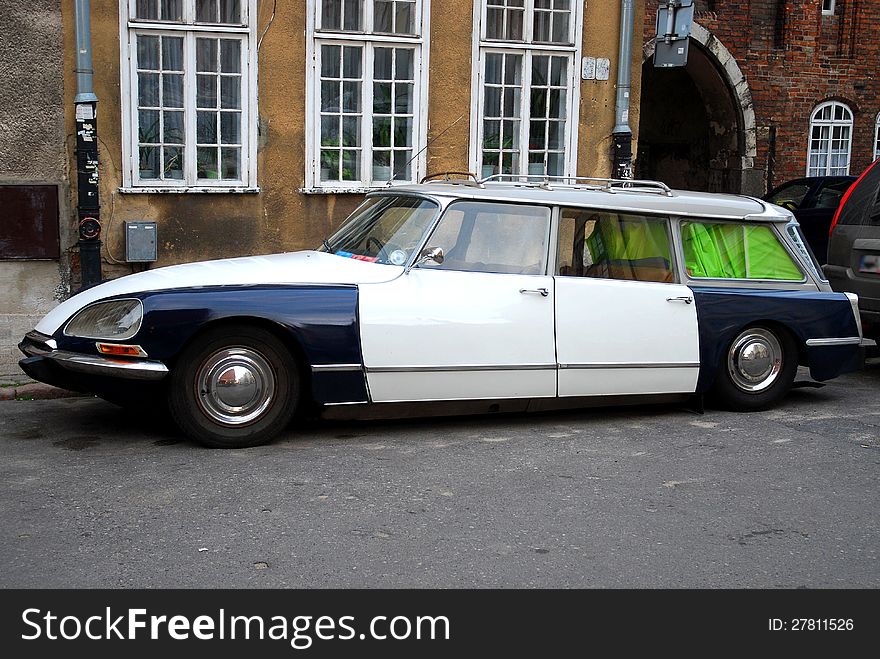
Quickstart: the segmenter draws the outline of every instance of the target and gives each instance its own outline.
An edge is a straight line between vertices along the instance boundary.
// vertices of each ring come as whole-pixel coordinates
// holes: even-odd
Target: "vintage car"
[[[483,401],[486,412],[499,401],[616,402],[622,397],[693,396],[711,392],[731,410],[756,411],[776,404],[790,390],[799,364],[809,367],[812,378],[821,382],[858,367],[862,341],[856,295],[831,292],[789,211],[751,197],[672,190],[658,182],[567,179],[458,180],[447,178],[372,192],[345,223],[316,250],[195,263],[161,268],[110,281],[79,293],[50,312],[21,342],[23,371],[35,379],[145,408],[146,401],[162,397],[184,434],[210,447],[246,447],[268,442],[289,424],[298,408],[439,401]]]

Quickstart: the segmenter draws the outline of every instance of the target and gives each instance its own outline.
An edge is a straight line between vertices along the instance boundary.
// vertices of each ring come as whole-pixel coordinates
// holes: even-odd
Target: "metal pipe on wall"
[[[621,0],[620,21],[620,29],[615,116],[615,124],[612,135],[613,139],[613,153],[612,157],[613,167],[612,177],[620,179],[633,179],[632,164],[632,131],[629,124],[633,33],[634,27],[634,15],[633,0]]]
[[[100,215],[99,196],[98,141],[96,121],[96,107],[98,99],[93,90],[93,75],[90,10],[90,0],[75,0],[76,64],[77,91],[75,100],[77,179],[77,209],[79,232],[80,269],[83,289],[102,282],[101,266]]]

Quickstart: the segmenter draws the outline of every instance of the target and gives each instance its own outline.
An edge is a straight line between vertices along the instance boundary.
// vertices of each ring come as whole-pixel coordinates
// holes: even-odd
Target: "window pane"
[[[199,147],[197,150],[197,177],[200,179],[219,179],[220,175],[218,163],[218,149],[213,147]]]
[[[163,90],[162,99],[162,104],[164,107],[183,108],[183,76],[176,74],[162,74],[162,86]]]
[[[221,178],[227,180],[237,180],[241,178],[240,173],[240,148],[221,148]]]
[[[196,0],[196,21],[199,22],[215,23],[218,19],[218,0]]]
[[[674,280],[667,220],[636,215],[617,214],[577,208],[579,209],[563,209],[559,227],[557,273],[563,276],[594,277],[639,281],[670,282]]]
[[[374,78],[381,80],[391,80],[392,76],[393,48],[376,48],[374,51]]]
[[[184,178],[184,156],[182,147],[167,147],[163,147],[164,161],[164,168],[163,172],[166,179],[181,180]]]
[[[387,117],[376,117],[373,121],[373,147],[391,147],[391,118]]]
[[[139,123],[138,130],[139,134],[138,139],[140,143],[159,143],[160,123],[160,112],[157,110],[140,110],[138,114],[139,118]]]
[[[197,142],[200,144],[217,144],[217,112],[197,112]]]
[[[378,32],[389,33],[393,32],[393,7],[394,3],[390,1],[376,0],[374,14],[374,31]]]
[[[183,39],[176,37],[162,37],[162,69],[168,71],[183,71]]]
[[[217,77],[213,75],[197,75],[197,107],[202,108],[217,108]]]
[[[142,107],[159,107],[159,74],[155,73],[138,73],[138,104]]]
[[[239,73],[241,70],[241,42],[237,40],[224,39],[220,41],[220,52],[221,56],[220,60],[221,66],[220,70],[224,73]]]
[[[138,69],[145,70],[159,70],[159,37],[138,35],[137,40],[137,51]]]
[[[241,122],[241,113],[235,112],[222,112],[220,115],[220,125],[221,143],[226,144],[241,144],[240,128]]]
[[[443,249],[445,258],[442,264],[424,266],[434,269],[537,275],[544,273],[550,222],[550,209],[542,207],[480,202],[456,202],[449,207],[428,241],[430,247]]]
[[[160,175],[159,164],[159,155],[160,147],[150,146],[139,148],[139,176],[143,179],[158,179]]]
[[[340,66],[341,46],[322,46],[321,53],[321,77],[326,78],[340,78]]]
[[[235,76],[231,77],[227,76],[220,77],[221,89],[221,107],[227,109],[241,109],[241,76]]]
[[[167,144],[184,144],[184,112],[163,112],[163,142]]]
[[[161,20],[166,21],[173,21],[177,22],[182,21],[182,0],[162,0],[161,5]]]
[[[217,56],[218,40],[211,39],[200,38],[196,40],[196,70],[200,72],[216,72],[218,69],[217,63],[218,59]]]
[[[136,5],[136,11],[135,16],[139,19],[154,20],[158,18],[158,0],[137,0]]]
[[[220,5],[220,22],[228,24],[241,24],[241,11],[240,0],[221,0]]]
[[[802,274],[775,235],[770,227],[759,225],[747,225],[731,223],[682,222],[681,229],[685,266],[689,276],[696,278],[712,278],[798,280],[802,279]]]
[[[337,115],[321,116],[321,146],[339,146],[340,124],[340,119]]]
[[[362,66],[361,68],[362,47],[349,47],[347,46],[343,48],[343,77],[350,79],[357,79],[361,78]]]
[[[408,1],[397,1],[395,4],[395,21],[394,32],[398,34],[412,34],[415,32],[414,27],[414,2]]]
[[[342,180],[349,181],[359,180],[360,176],[360,151],[352,150],[343,150],[342,155]]]
[[[324,29],[341,29],[341,14],[342,0],[322,0],[321,11],[321,27]]]
[[[362,29],[362,0],[343,0],[344,5],[343,20],[343,29],[349,31],[358,31]]]

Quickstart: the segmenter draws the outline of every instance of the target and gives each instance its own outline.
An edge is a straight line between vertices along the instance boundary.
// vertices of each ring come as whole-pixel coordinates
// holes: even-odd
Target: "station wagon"
[[[392,186],[370,193],[341,228],[314,250],[186,264],[155,269],[107,282],[77,294],[48,314],[21,342],[23,370],[35,379],[141,407],[152,397],[164,400],[184,434],[211,447],[246,447],[268,442],[290,424],[298,408],[356,406],[476,401],[486,411],[502,401],[578,404],[713,395],[728,409],[757,412],[779,403],[792,386],[798,365],[805,365],[814,380],[823,381],[859,367],[862,339],[856,295],[831,292],[790,211],[752,197],[671,190],[659,182],[498,176],[482,181],[446,176],[416,184]]]

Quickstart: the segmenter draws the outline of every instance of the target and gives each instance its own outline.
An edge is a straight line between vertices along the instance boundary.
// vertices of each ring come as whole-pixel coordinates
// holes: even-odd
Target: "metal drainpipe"
[[[75,97],[77,180],[77,210],[79,225],[79,238],[80,264],[83,289],[102,282],[101,264],[100,217],[98,178],[98,138],[96,124],[96,107],[98,99],[93,90],[93,77],[90,14],[90,0],[76,0],[75,5],[77,93]]]
[[[618,61],[615,124],[612,135],[613,139],[613,152],[612,156],[613,166],[612,178],[620,179],[633,179],[632,162],[632,131],[629,124],[632,54],[632,43],[634,24],[633,0],[621,0],[620,31],[620,41]]]

